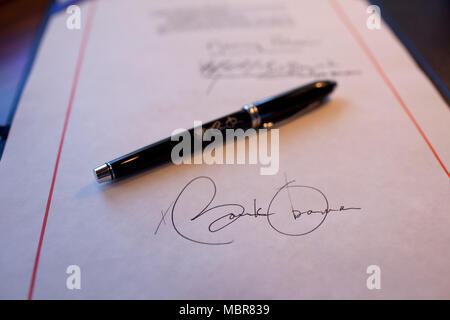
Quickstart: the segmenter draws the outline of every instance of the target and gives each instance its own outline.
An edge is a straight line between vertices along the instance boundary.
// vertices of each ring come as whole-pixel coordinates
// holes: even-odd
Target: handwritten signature
[[[346,207],[342,205],[336,208],[330,208],[327,198],[323,192],[314,187],[294,184],[295,180],[288,181],[277,189],[265,210],[257,205],[257,200],[253,198],[253,206],[250,211],[238,203],[213,204],[217,194],[216,184],[212,178],[205,176],[199,176],[189,181],[181,190],[176,198],[166,210],[161,211],[161,218],[154,233],[157,234],[162,224],[166,224],[166,216],[169,215],[173,229],[180,236],[185,239],[199,244],[212,245],[224,245],[233,243],[233,240],[221,241],[202,240],[206,237],[194,237],[192,227],[204,226],[207,230],[202,230],[210,236],[229,229],[244,218],[260,218],[254,220],[265,220],[272,231],[287,236],[304,236],[318,229],[324,222],[330,213],[343,213],[347,211],[362,210],[358,207]],[[190,214],[186,214],[180,203],[184,199],[190,202],[189,192],[196,192],[195,186],[200,187],[202,184],[201,195],[207,194],[203,188],[207,187],[212,196],[205,196],[203,208]],[[302,201],[302,207],[306,204],[315,207],[312,209],[299,209],[301,206],[295,206],[293,200]],[[191,232],[185,232],[188,228]]]
[[[281,78],[310,78],[345,77],[357,75],[361,73],[359,70],[353,69],[340,68],[332,61],[328,61],[323,63],[311,64],[301,63],[295,60],[282,61],[272,58],[267,59],[257,58],[240,58],[238,59],[224,58],[218,59],[211,59],[200,64],[200,74],[205,78],[211,80],[210,84],[207,91],[209,93],[217,81],[224,79],[231,79],[254,78],[258,79]]]

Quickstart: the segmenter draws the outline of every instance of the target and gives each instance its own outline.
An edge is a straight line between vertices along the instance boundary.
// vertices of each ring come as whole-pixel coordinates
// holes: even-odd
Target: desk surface
[[[431,1],[421,0],[398,0],[394,1],[384,0],[373,0],[372,2],[380,6],[382,10],[382,15],[399,37],[422,68],[428,75],[438,88],[446,101],[450,106],[450,98],[449,94],[450,86],[450,41],[448,41],[450,26],[450,2],[447,0],[435,0]]]

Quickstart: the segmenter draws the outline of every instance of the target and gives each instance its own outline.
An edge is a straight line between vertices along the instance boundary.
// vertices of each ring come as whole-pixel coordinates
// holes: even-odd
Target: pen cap
[[[336,82],[332,81],[317,81],[301,87],[293,89],[287,92],[253,103],[253,105],[257,107],[259,115],[261,119],[261,127],[265,124],[274,123],[281,121],[291,116],[296,113],[305,109],[312,104],[321,101],[331,93],[336,85]]]

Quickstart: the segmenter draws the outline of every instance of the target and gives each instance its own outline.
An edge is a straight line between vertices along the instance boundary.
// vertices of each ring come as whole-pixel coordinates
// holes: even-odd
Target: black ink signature
[[[301,63],[294,60],[281,61],[276,59],[248,58],[231,59],[229,58],[222,58],[220,59],[211,59],[200,64],[200,73],[204,78],[212,80],[207,92],[210,92],[215,83],[222,79],[230,79],[253,78],[261,79],[294,77],[297,78],[318,78],[352,76],[360,74],[360,70],[340,68],[332,61],[314,64]]]
[[[161,211],[161,218],[155,232],[156,235],[162,223],[166,224],[165,217],[170,211],[170,217],[173,228],[178,235],[185,239],[196,243],[210,245],[220,245],[231,244],[234,240],[226,241],[204,241],[187,234],[183,230],[183,222],[180,223],[180,219],[185,218],[184,223],[191,224],[206,220],[207,230],[203,230],[212,235],[229,228],[243,218],[252,218],[259,220],[258,218],[265,218],[270,229],[280,234],[288,236],[304,236],[318,229],[325,221],[329,213],[334,212],[338,212],[342,213],[351,210],[361,210],[361,208],[355,207],[346,207],[342,205],[336,209],[330,208],[328,201],[324,193],[317,188],[309,186],[298,185],[294,184],[294,180],[288,181],[278,189],[270,201],[265,211],[257,205],[257,200],[253,198],[253,203],[252,210],[248,211],[243,205],[236,203],[229,203],[214,205],[213,202],[217,194],[217,188],[213,179],[206,176],[199,176],[188,182],[182,189],[175,199],[165,211]],[[197,213],[182,215],[183,209],[179,207],[179,202],[183,195],[195,184],[202,181],[210,185],[212,196],[205,198],[206,205]],[[316,199],[314,205],[321,208],[303,210],[297,209],[300,207],[294,205],[291,193],[293,190],[300,191],[299,197],[307,195]],[[284,192],[287,192],[290,206],[289,210],[280,211],[277,207],[283,202],[280,195]],[[309,218],[314,216],[318,218],[308,221]]]

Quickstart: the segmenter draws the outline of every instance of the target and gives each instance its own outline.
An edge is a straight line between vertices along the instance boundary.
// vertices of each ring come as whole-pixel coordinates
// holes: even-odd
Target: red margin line
[[[383,70],[373,54],[351,21],[342,8],[336,0],[330,0],[330,3],[334,10],[360,46],[371,61],[374,66],[376,70],[387,85],[401,106],[416,128],[443,169],[450,179],[450,174],[443,163],[435,150],[423,131],[414,117],[408,108],[396,89]]]
[[[28,300],[32,299],[34,290],[40,255],[50,208],[56,178],[61,154],[64,142],[64,140],[70,117],[75,94],[77,89],[79,77],[84,58],[85,52],[91,29],[97,1],[94,0],[92,4],[90,5],[86,24],[82,39],[77,61],[67,109],[66,113],[61,137],[59,145],[55,164],[50,188],[45,211],[43,222],[36,254],[34,264],[29,290],[28,295]]]

